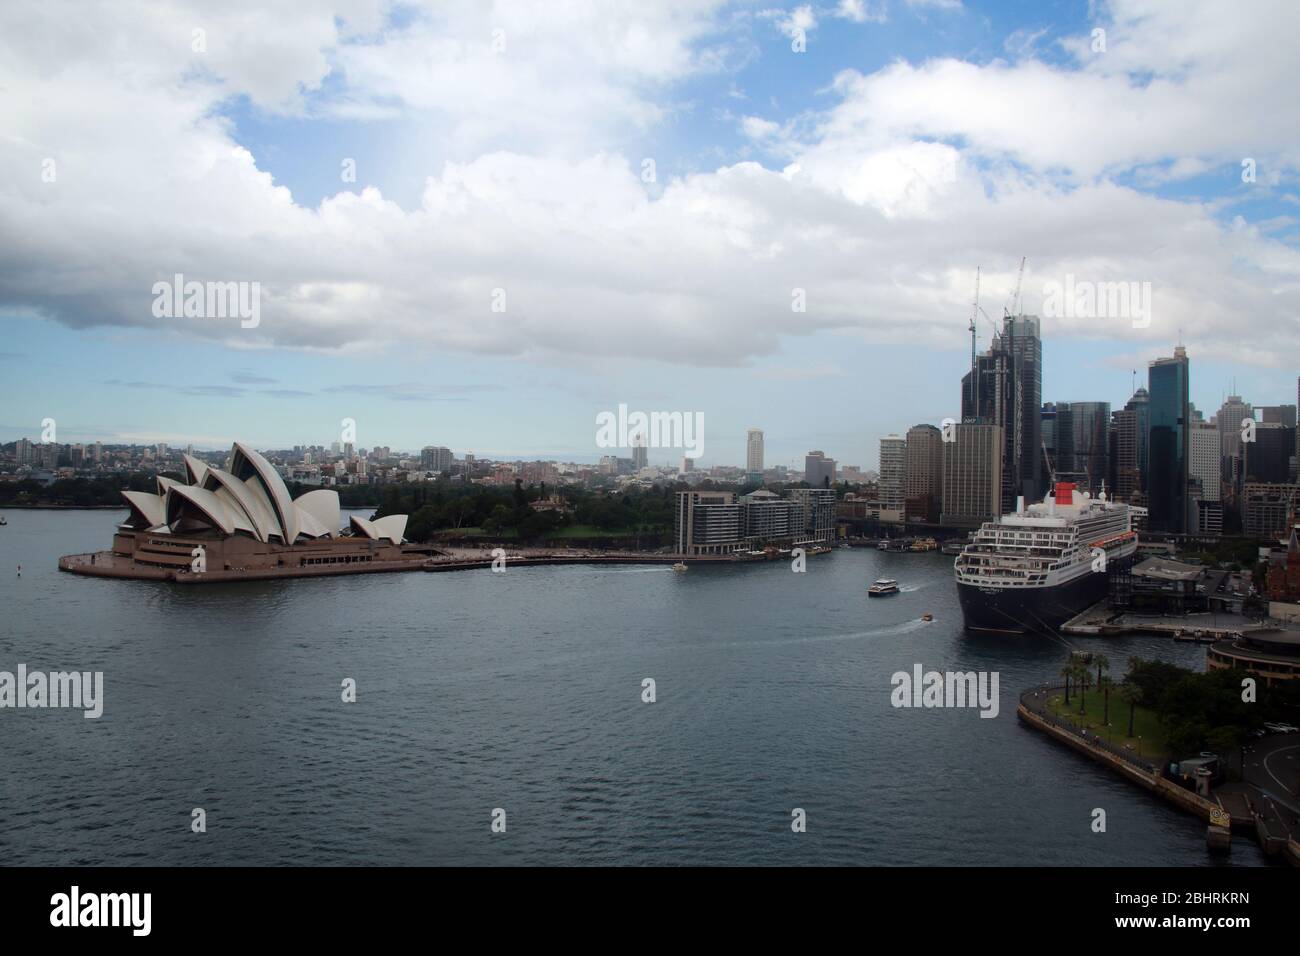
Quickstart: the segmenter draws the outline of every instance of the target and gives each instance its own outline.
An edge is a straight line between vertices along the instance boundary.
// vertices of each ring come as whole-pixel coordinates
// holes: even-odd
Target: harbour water
[[[0,669],[104,671],[104,716],[91,721],[76,710],[0,710],[0,844],[7,864],[520,864],[1217,865],[1205,850],[1204,825],[1019,724],[1014,711],[1019,690],[1055,677],[1068,651],[1063,641],[970,637],[962,631],[949,556],[856,550],[812,557],[801,575],[784,562],[728,567],[579,566],[384,575],[194,587],[79,577],[56,571],[59,555],[106,547],[120,512],[10,510],[0,536]],[[999,672],[1000,713],[984,720],[975,709],[895,709],[890,703],[892,673],[925,669]],[[1106,652],[1118,674],[1132,653],[1201,667],[1205,649],[1153,637],[1071,639],[1075,647]],[[865,589],[879,576],[899,579],[903,594],[869,601]],[[1264,863],[1252,840],[1237,839],[1228,865]],[[1092,809],[1106,809],[1107,833],[1091,832]],[[807,832],[791,832],[791,809],[806,810]],[[206,810],[207,833],[191,832],[192,809]],[[491,832],[493,808],[506,810],[506,833]],[[356,703],[340,699],[344,678],[356,679]],[[644,678],[655,680],[656,702],[642,703]]]

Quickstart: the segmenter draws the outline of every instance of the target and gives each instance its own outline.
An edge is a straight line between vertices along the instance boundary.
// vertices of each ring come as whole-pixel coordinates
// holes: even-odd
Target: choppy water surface
[[[8,864],[332,864],[865,864],[1208,865],[1203,825],[1017,723],[1017,691],[1056,675],[1067,648],[1054,641],[976,638],[962,632],[948,557],[855,550],[811,558],[803,575],[783,563],[673,571],[658,567],[558,567],[433,574],[418,573],[200,587],[89,579],[57,572],[58,555],[105,547],[120,512],[9,511],[0,535],[0,669],[103,670],[105,715],[88,721],[77,711],[1,710],[0,844]],[[891,674],[919,663],[933,669],[998,671],[1002,713],[982,720],[974,710],[897,710],[889,704]],[[1134,652],[1200,666],[1205,649],[1152,638],[1075,640],[1078,647],[1105,650],[1118,670]],[[869,601],[865,587],[880,576],[897,577],[906,593]],[[1255,846],[1236,839],[1231,863],[1262,863]],[[358,703],[343,704],[339,684],[349,676],[358,682]],[[1108,833],[1089,830],[1093,807],[1107,809]],[[807,810],[807,833],[790,832],[793,807]],[[189,830],[194,807],[207,810],[208,833]],[[506,809],[507,833],[490,832],[492,809]],[[645,677],[656,680],[657,703],[640,700]]]

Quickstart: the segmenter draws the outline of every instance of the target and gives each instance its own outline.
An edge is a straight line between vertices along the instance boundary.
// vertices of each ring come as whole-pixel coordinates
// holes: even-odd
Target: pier
[[[1247,633],[1269,629],[1273,625],[1228,612],[1207,612],[1173,616],[1118,611],[1112,607],[1109,598],[1105,598],[1080,613],[1063,624],[1060,629],[1063,634],[1079,636],[1116,636],[1136,634],[1152,634],[1177,640],[1208,644],[1240,637]]]

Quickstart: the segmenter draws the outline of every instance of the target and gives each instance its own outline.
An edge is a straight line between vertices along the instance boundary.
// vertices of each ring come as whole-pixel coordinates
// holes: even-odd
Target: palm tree
[[[1081,660],[1076,659],[1072,665],[1076,673],[1079,689],[1080,703],[1079,716],[1085,715],[1086,701],[1086,688],[1089,681],[1090,672],[1087,664]]]
[[[1114,682],[1107,676],[1103,679],[1099,679],[1099,687],[1103,692],[1104,697],[1103,712],[1103,724],[1109,727],[1109,692]]]
[[[1097,670],[1097,684],[1101,688],[1103,671],[1108,673],[1110,668],[1110,660],[1104,655],[1098,654],[1094,656],[1093,662],[1096,666]]]
[[[1070,682],[1076,671],[1075,662],[1071,658],[1062,668],[1059,675],[1065,678],[1065,694],[1064,701],[1067,708],[1070,700]]]
[[[1118,693],[1130,706],[1130,715],[1127,736],[1131,739],[1134,735],[1135,708],[1142,699],[1142,691],[1140,686],[1126,679],[1118,688]]]

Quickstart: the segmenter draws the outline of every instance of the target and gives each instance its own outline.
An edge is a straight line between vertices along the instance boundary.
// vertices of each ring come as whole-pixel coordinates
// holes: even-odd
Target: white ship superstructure
[[[955,560],[955,575],[968,629],[1019,633],[1050,630],[1103,596],[1110,566],[1135,554],[1137,542],[1128,505],[1108,500],[1104,490],[1096,497],[1076,491],[1074,484],[1062,481],[1043,502],[1026,507],[1021,499],[1016,511],[984,524]]]

